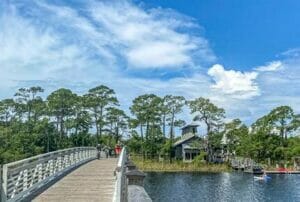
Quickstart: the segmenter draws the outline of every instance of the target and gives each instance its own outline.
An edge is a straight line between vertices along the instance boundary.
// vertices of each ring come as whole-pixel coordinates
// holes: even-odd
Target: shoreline
[[[188,172],[209,173],[230,173],[234,171],[227,163],[222,164],[200,163],[190,162],[190,163],[179,161],[175,161],[171,163],[169,162],[160,162],[153,160],[144,160],[132,158],[132,160],[134,163],[141,171],[146,172],[164,172],[168,173],[175,172]],[[300,171],[290,169],[287,171],[278,171],[275,167],[269,166],[270,167],[265,167],[264,169],[267,174],[300,174]]]
[[[187,163],[179,162],[169,163],[163,162],[143,161],[135,160],[133,159],[134,164],[141,170],[144,172],[189,172],[210,173],[224,173],[224,172],[228,173],[232,172],[232,169],[226,164],[203,164]]]
[[[142,171],[147,173],[151,172],[168,173],[203,173],[212,174],[227,173],[231,173],[235,171],[230,169],[226,170],[222,170],[218,171],[214,170],[197,169],[193,170],[188,169],[177,169],[179,170],[174,169],[170,170],[152,169],[139,169]],[[294,174],[300,174],[300,171],[291,171],[287,172],[277,171],[265,171],[267,175],[268,174]],[[246,172],[241,172],[244,173]]]
[[[160,173],[200,173],[213,174],[226,173],[230,173],[233,171],[209,171],[193,170],[142,170],[142,169],[140,170],[146,173],[157,173],[155,172]]]

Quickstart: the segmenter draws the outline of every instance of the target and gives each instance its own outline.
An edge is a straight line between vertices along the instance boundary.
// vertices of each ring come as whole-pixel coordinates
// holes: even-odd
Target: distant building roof
[[[184,142],[189,140],[195,137],[196,137],[196,135],[192,133],[189,133],[185,134],[185,135],[181,137],[181,139],[176,142],[175,142],[173,146],[176,146],[181,144],[184,143]]]
[[[182,130],[188,127],[195,127],[199,126],[199,124],[195,122],[190,122],[192,123],[187,124],[181,128]]]

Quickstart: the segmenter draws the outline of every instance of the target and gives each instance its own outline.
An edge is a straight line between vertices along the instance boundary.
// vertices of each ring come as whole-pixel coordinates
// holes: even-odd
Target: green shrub
[[[200,165],[206,162],[205,160],[207,156],[207,153],[203,151],[201,152],[200,153],[200,154],[194,158],[193,163],[199,165]]]

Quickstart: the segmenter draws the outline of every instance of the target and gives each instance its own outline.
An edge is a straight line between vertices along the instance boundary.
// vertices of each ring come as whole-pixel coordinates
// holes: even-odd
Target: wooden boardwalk
[[[117,158],[110,158],[106,159],[94,160],[78,168],[67,175],[46,190],[34,199],[33,201],[38,202],[50,201],[65,202],[101,202],[112,201],[114,189],[116,178],[113,173],[117,165]]]

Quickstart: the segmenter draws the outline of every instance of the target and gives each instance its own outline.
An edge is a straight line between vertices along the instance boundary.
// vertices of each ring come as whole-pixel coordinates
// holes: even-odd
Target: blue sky
[[[168,0],[147,0],[145,4],[149,7],[155,7],[170,8],[195,18],[204,29],[204,35],[210,42],[211,46],[218,57],[219,61],[227,66],[231,66],[239,69],[246,70],[250,69],[254,66],[258,66],[277,57],[279,53],[283,52],[289,49],[299,47],[300,41],[300,19],[300,2],[296,0],[289,0],[285,1],[277,0],[257,0],[245,1],[231,0],[227,1],[223,0],[203,0],[205,1],[192,0],[187,3],[183,0],[172,1]]]
[[[75,92],[80,94],[97,85],[103,84],[115,89],[123,108],[127,110],[133,98],[141,94],[154,93],[162,96],[167,94],[182,95],[191,100],[201,96],[209,98],[216,104],[226,110],[228,120],[238,117],[249,124],[278,105],[291,105],[298,114],[300,110],[300,28],[300,1],[259,1],[224,1],[218,0],[201,1],[191,0],[188,4],[182,0],[144,0],[124,0],[112,1],[104,0],[66,1],[34,0],[27,2],[20,0],[7,0],[0,3],[0,98],[11,97],[19,87],[39,85],[46,89],[46,93],[61,87],[70,88]],[[183,117],[188,120],[191,116],[186,108]]]

